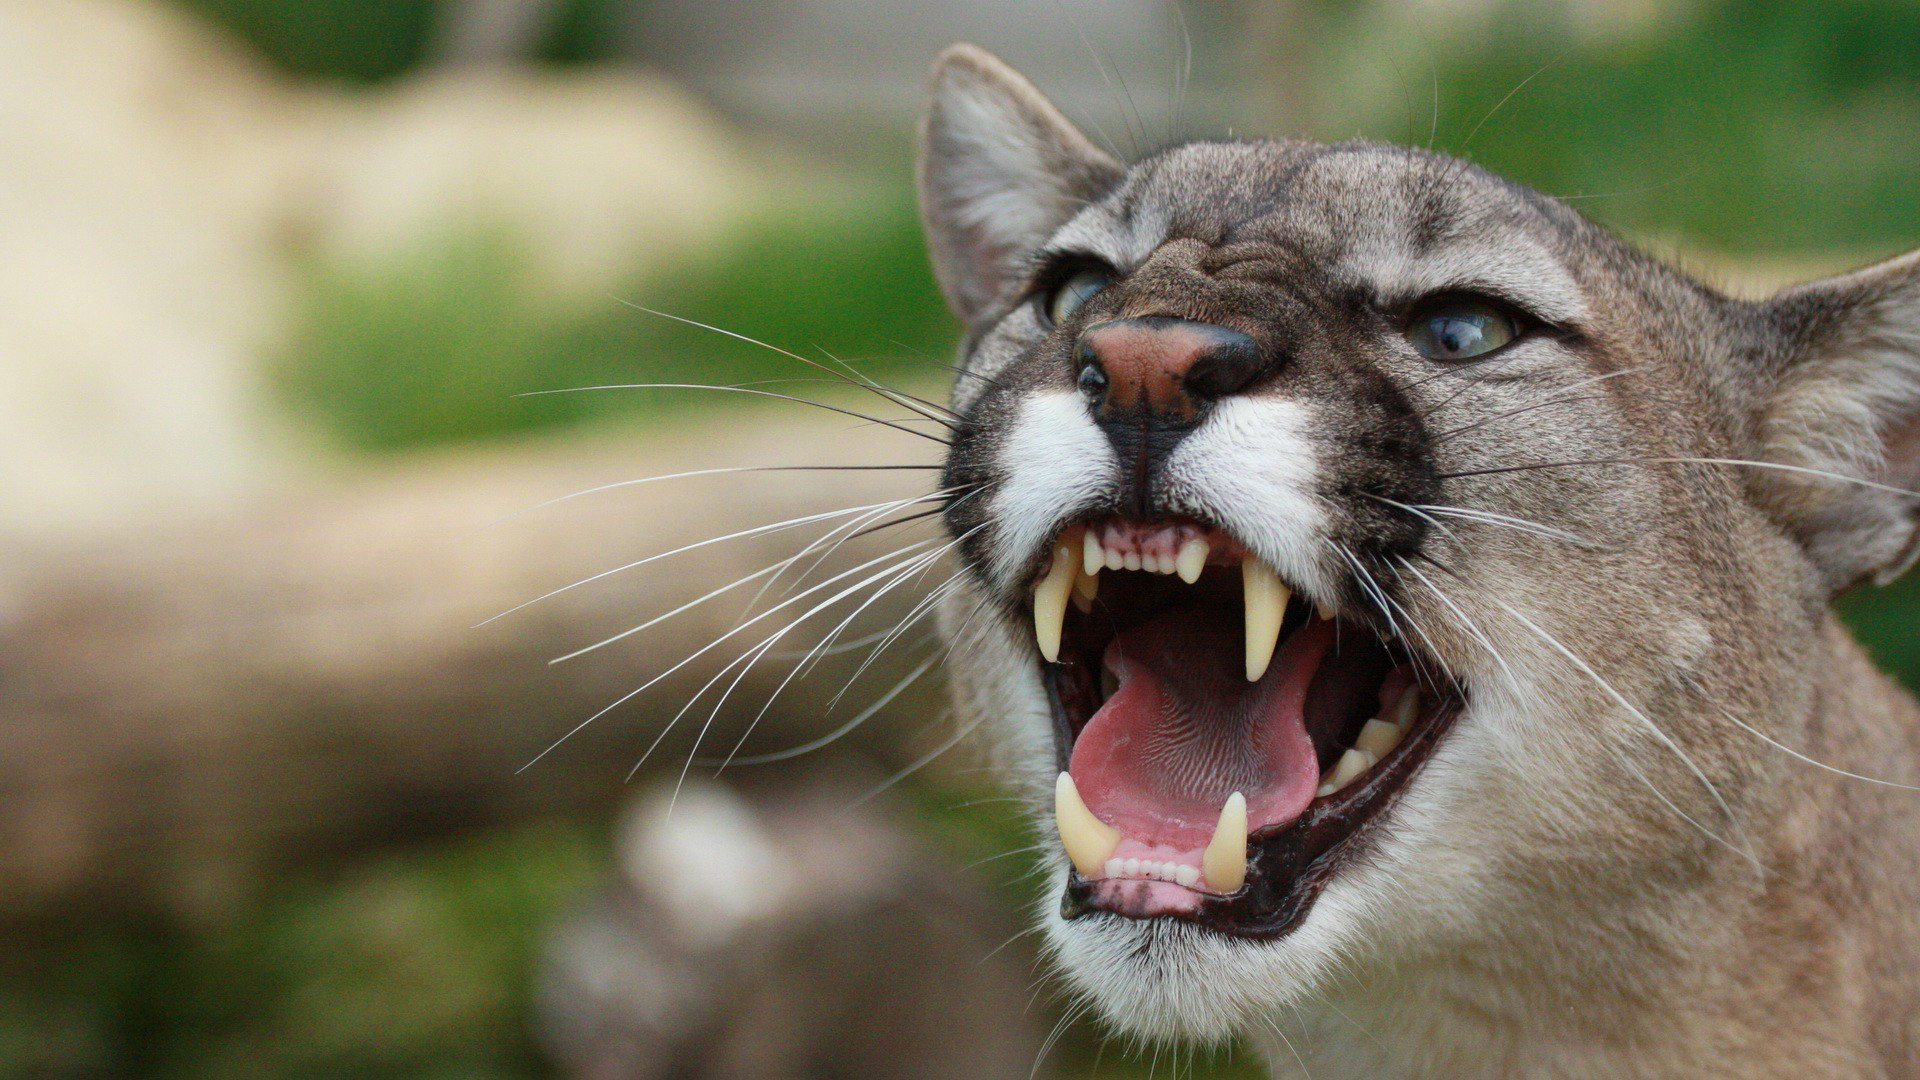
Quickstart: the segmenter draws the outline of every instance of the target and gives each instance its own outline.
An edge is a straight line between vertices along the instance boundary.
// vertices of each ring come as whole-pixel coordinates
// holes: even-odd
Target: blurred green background
[[[1601,4],[1344,4],[1315,0],[1288,8],[1279,28],[1252,4],[1194,18],[1203,76],[1221,85],[1246,72],[1249,102],[1218,97],[1186,126],[1197,135],[1278,119],[1288,132],[1412,142],[1465,154],[1718,277],[1774,281],[1920,247],[1920,8],[1903,0],[1722,0],[1608,13]],[[909,194],[909,123],[876,123],[827,138],[727,107],[736,124],[832,176],[822,196],[758,204],[696,250],[567,292],[544,281],[528,237],[485,222],[434,227],[377,256],[304,249],[296,256],[289,317],[269,349],[272,391],[313,438],[348,459],[381,459],[577,427],[599,429],[685,418],[689,399],[651,392],[519,396],[537,390],[646,381],[734,382],[792,377],[792,362],[638,310],[631,303],[699,319],[809,355],[841,357],[879,376],[936,386],[955,335],[927,271]],[[607,842],[604,822],[552,819],[288,877],[229,924],[199,927],[106,920],[44,928],[0,972],[0,1077],[534,1077],[551,1075],[528,1036],[529,979],[541,928],[600,874]],[[405,84],[432,63],[445,8],[432,0],[177,0],[182,7],[229,30],[284,76],[369,94]],[[647,60],[649,19],[667,20],[666,6],[570,0],[522,39],[517,63],[574,69]],[[962,863],[1026,843],[1023,828],[992,801],[955,814],[979,792],[908,784],[907,797]],[[1920,687],[1920,581],[1849,597],[1845,612],[1883,664]],[[1166,40],[1152,71],[1128,71],[1143,112],[1164,111],[1177,42]],[[1060,1059],[1067,1074],[1092,1068],[1098,1034],[1076,1027]],[[1029,885],[1005,859],[973,871],[1021,905]],[[1146,1075],[1152,1066],[1112,1051],[1100,1075]],[[1119,131],[1130,109],[1111,99],[1089,107]],[[1242,1066],[1201,1063],[1197,1075],[1253,1075]],[[1266,72],[1268,45],[1290,66],[1282,76]],[[1098,11],[1069,4],[1097,28]],[[1025,18],[1057,18],[1042,4]]]

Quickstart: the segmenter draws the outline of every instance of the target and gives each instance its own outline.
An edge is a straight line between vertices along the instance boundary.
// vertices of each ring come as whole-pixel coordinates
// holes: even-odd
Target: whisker
[[[956,539],[939,548],[919,556],[855,608],[798,663],[766,698],[758,712],[745,728],[728,757],[739,750],[771,709],[774,703],[793,681],[803,677],[817,661],[819,649],[830,645],[862,613],[894,589],[928,567],[962,541]],[[701,734],[702,738],[724,704],[726,698],[771,646],[820,609],[816,607],[761,643],[716,706]],[[845,692],[845,687],[827,706],[830,711]],[[701,738],[696,738],[694,749],[696,754]],[[683,768],[682,783],[687,774]],[[871,663],[874,656],[869,656],[867,663]]]
[[[898,696],[938,664],[937,656],[929,656],[880,697],[851,719],[826,734],[798,745],[781,750],[753,755],[737,755],[744,740],[734,748],[736,752],[723,759],[705,759],[700,763],[722,769],[732,766],[749,766],[767,764],[788,760],[825,747],[849,734],[889,704]]]
[[[1398,561],[1407,571],[1418,577],[1441,603],[1451,610],[1463,627],[1488,653],[1505,674],[1510,685],[1516,687],[1521,685],[1504,658],[1480,629],[1450,597],[1408,560],[1401,556]]]
[[[608,483],[577,491],[540,502],[497,519],[488,525],[496,525],[562,502],[610,490],[665,481],[713,475],[797,471],[884,471],[907,470],[925,471],[943,469],[941,464],[831,464],[826,465],[746,466],[708,468]]]
[[[984,721],[984,714],[965,724],[950,738],[934,749],[892,775],[856,799],[845,808],[850,811],[881,795],[904,779],[933,761],[968,737]]]
[[[736,393],[770,398],[808,405],[887,427],[946,445],[950,445],[949,441],[938,436],[906,426],[896,421],[876,417],[851,409],[794,395],[783,394],[743,385],[676,383],[650,383],[608,384],[524,392],[514,396],[525,397],[624,389],[686,389]]]
[[[1445,479],[1577,466],[1627,464],[1701,464],[1738,466],[1778,470],[1842,482],[1903,497],[1920,499],[1920,492],[1828,471],[1781,463],[1727,458],[1683,457],[1645,457],[1641,458],[1609,458],[1526,464],[1438,474],[1436,479]]]
[[[747,529],[697,542],[640,559],[587,577],[548,592],[503,611],[476,624],[474,628],[482,627],[532,605],[595,581],[669,557],[730,540],[777,532],[835,518],[856,515],[884,507],[892,507],[925,500],[928,496],[921,496],[906,502],[899,500],[820,513]]]
[[[648,754],[691,706],[735,664],[740,664],[740,671],[719,698],[698,732],[669,802],[670,812],[697,756],[700,745],[723,709],[728,699],[767,651],[782,638],[813,616],[845,596],[844,592],[795,619],[747,653],[731,662],[695,695],[667,725],[648,750]],[[821,643],[828,644],[863,612],[919,569],[937,559],[954,545],[950,544],[912,559],[904,570],[890,568],[893,578],[854,608]],[[774,703],[807,665],[805,660],[795,666],[767,697],[759,711],[743,733],[741,743],[747,738],[771,709]],[[629,780],[646,762],[645,754],[629,774]]]
[[[1920,786],[1910,785],[1862,775],[1832,766],[1801,753],[1781,743],[1722,709],[1722,713],[1731,722],[1794,758],[1829,772],[1853,779],[1906,791],[1920,791]]]
[[[670,314],[616,298],[619,302],[640,311],[732,338],[736,340],[763,348],[828,373],[840,380],[915,411],[922,412],[898,399],[896,392],[857,372],[854,376],[847,376],[826,365],[791,351],[751,337],[692,319]]]
[[[1677,756],[1711,796],[1728,822],[1732,823],[1738,820],[1731,807],[1705,773],[1677,743],[1585,661],[1517,609],[1496,596],[1489,596],[1490,600],[1505,610],[1511,617],[1590,678],[1594,683],[1647,729],[1660,743]],[[1746,858],[1764,871],[1759,857],[1695,823],[1705,835]],[[1662,799],[1678,812],[1682,812],[1661,794]]]
[[[1435,435],[1433,440],[1437,443],[1501,420],[1551,406],[1606,399],[1606,395],[1583,395],[1572,397],[1561,397],[1504,411]],[[1620,370],[1577,382],[1561,389],[1570,390],[1644,370],[1643,366]]]
[[[876,564],[934,542],[929,539],[886,554],[836,575],[727,631],[714,640],[588,717],[518,769],[516,774],[524,771],[595,720],[642,693],[750,626],[766,618],[814,593],[825,589],[845,578],[864,571]],[[557,663],[596,649],[669,617],[671,612],[597,644],[556,659],[549,663]],[[890,567],[838,595],[842,597],[883,577],[894,568]],[[910,557],[896,566],[912,561]]]

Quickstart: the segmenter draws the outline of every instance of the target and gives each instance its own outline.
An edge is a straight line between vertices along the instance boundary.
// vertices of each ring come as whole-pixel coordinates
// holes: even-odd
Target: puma
[[[1920,545],[1920,253],[1753,301],[1731,298],[1645,255],[1561,203],[1448,156],[1390,145],[1266,140],[1185,143],[1127,164],[1101,150],[1005,63],[964,44],[938,58],[922,130],[919,197],[935,274],[965,330],[943,514],[964,573],[941,610],[956,701],[992,732],[995,751],[1046,831],[1053,890],[1039,918],[1058,970],[1114,1027],[1141,1037],[1248,1038],[1281,1077],[1915,1077],[1920,1068],[1920,708],[1866,661],[1829,606],[1844,588],[1901,574]]]

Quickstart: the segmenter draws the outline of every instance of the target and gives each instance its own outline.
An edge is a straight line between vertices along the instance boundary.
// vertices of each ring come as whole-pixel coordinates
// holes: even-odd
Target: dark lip
[[[1146,917],[1178,919],[1227,936],[1258,941],[1277,941],[1298,928],[1329,881],[1350,861],[1358,856],[1466,706],[1467,692],[1455,684],[1387,759],[1335,795],[1315,799],[1299,818],[1287,823],[1265,827],[1250,833],[1248,879],[1239,891],[1220,897],[1207,896],[1191,911]],[[1137,919],[1142,917],[1101,905],[1095,898],[1092,884],[1071,868],[1060,907],[1064,920],[1097,917]],[[1060,697],[1054,665],[1041,665],[1055,720],[1055,745],[1061,770],[1066,768],[1072,745],[1071,725]]]

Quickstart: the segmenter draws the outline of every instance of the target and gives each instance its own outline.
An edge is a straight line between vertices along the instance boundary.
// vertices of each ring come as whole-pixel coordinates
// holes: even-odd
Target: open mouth
[[[1062,770],[1056,785],[1059,836],[1073,865],[1062,909],[1068,919],[1103,911],[1130,918],[1175,917],[1238,936],[1271,939],[1293,930],[1341,862],[1355,854],[1465,705],[1465,691],[1432,657],[1390,632],[1300,595],[1224,530],[1188,520],[1139,522],[1112,519],[1070,526],[1054,540],[1033,588],[1036,637],[1054,707]]]

